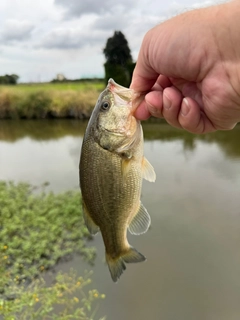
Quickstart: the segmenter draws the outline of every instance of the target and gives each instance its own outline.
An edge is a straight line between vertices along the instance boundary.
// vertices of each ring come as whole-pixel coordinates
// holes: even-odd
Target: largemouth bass
[[[90,233],[95,235],[100,229],[105,246],[106,259],[113,281],[116,282],[126,268],[125,263],[144,261],[146,258],[129,244],[127,238],[127,229],[130,233],[138,235],[146,232],[150,226],[151,220],[147,211],[140,201],[142,178],[154,182],[156,177],[154,170],[150,163],[143,157],[143,134],[141,124],[133,115],[135,110],[134,106],[139,96],[133,90],[120,86],[110,79],[106,88],[99,97],[88,124],[83,141],[80,160],[80,182],[84,220]]]

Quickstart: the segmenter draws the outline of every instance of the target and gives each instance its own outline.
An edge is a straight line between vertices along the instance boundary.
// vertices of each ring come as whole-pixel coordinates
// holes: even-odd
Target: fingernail
[[[159,117],[160,116],[159,111],[159,109],[155,107],[150,104],[148,104],[148,110],[152,116],[157,117]]]
[[[189,110],[189,103],[187,99],[185,98],[184,98],[182,103],[181,112],[182,115],[185,116],[188,114]]]
[[[164,90],[163,97],[163,107],[166,109],[170,109],[171,105],[171,102],[168,96]]]

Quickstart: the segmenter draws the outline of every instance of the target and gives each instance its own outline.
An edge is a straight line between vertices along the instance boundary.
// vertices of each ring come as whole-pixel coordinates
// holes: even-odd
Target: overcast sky
[[[102,51],[108,38],[112,36],[115,30],[119,30],[123,32],[128,41],[134,60],[136,60],[143,36],[151,27],[175,14],[188,9],[212,4],[218,2],[213,0],[179,0],[175,1],[169,0],[82,0],[42,0],[38,1],[28,0],[0,0],[0,75],[14,73],[20,75],[20,82],[32,82],[49,81],[56,77],[56,73],[62,73],[69,79],[84,77],[104,77],[104,71],[103,67],[104,59]]]

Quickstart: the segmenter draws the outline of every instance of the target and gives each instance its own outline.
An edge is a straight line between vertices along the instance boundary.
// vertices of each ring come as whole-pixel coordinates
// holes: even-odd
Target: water
[[[142,201],[147,208],[152,218],[152,228],[143,236],[129,236],[129,242],[148,258],[146,263],[127,265],[127,270],[117,284],[113,284],[104,261],[104,249],[100,235],[96,236],[94,243],[98,250],[93,279],[95,287],[107,296],[100,306],[99,315],[107,315],[107,319],[168,320],[240,320],[240,149],[240,126],[229,132],[220,132],[203,136],[195,136],[163,124],[152,123],[144,125],[145,139],[145,155],[155,168],[157,179],[155,184],[144,182],[142,196]],[[0,121],[0,180],[26,181],[37,186],[47,181],[51,184],[48,188],[57,192],[78,188],[78,166],[81,142],[86,123],[75,121],[42,121]],[[88,266],[77,256],[71,261],[60,265],[56,268],[66,271],[73,267],[81,273]]]

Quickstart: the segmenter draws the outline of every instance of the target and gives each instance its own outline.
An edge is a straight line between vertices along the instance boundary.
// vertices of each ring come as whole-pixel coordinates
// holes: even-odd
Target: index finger
[[[157,80],[159,75],[158,73],[151,68],[148,64],[148,63],[140,53],[139,57],[137,61],[136,66],[133,73],[132,80],[130,86],[130,88],[138,92],[143,93],[149,92]]]
[[[145,36],[142,43],[137,61],[136,66],[134,70],[131,83],[130,88],[138,92],[143,93],[150,91],[157,79],[159,75],[153,68],[150,61],[150,54],[152,54],[151,45],[151,36],[149,36],[149,31]]]

